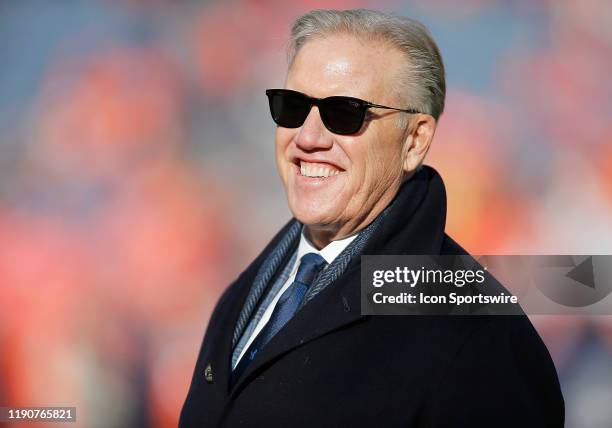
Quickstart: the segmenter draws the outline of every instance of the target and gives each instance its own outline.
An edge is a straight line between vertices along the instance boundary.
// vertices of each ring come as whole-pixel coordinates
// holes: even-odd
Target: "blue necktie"
[[[319,255],[315,253],[308,253],[301,257],[300,264],[293,283],[289,286],[279,299],[268,322],[260,332],[243,355],[233,371],[231,376],[233,385],[256,355],[269,341],[295,314],[308,289],[316,276],[326,263],[324,259]]]

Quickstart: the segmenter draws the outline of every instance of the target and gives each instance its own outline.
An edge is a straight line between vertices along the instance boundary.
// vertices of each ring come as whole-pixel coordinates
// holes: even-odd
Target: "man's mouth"
[[[333,176],[337,175],[342,171],[333,166],[329,164],[321,163],[313,163],[299,160],[299,165],[300,173],[302,176],[314,178],[324,178]]]

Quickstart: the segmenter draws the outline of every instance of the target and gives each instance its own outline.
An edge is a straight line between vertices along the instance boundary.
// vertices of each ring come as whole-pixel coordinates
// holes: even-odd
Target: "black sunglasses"
[[[335,134],[346,135],[357,133],[363,125],[367,108],[379,108],[399,111],[413,114],[421,112],[415,109],[400,109],[371,103],[361,99],[344,96],[332,96],[321,99],[311,97],[300,92],[286,89],[266,89],[273,121],[279,126],[287,128],[297,128],[302,126],[313,106],[317,106],[323,123],[328,130]]]

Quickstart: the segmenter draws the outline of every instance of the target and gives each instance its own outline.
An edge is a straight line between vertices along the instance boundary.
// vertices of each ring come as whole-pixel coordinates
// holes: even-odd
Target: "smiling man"
[[[334,11],[315,10],[299,18],[292,28],[285,88],[266,90],[272,118],[276,124],[276,160],[293,218],[225,292],[214,310],[197,361],[191,386],[181,414],[180,426],[383,426],[438,427],[455,426],[536,427],[563,425],[563,402],[556,373],[547,350],[525,316],[362,316],[360,312],[360,255],[368,254],[467,254],[445,233],[446,199],[443,182],[434,169],[422,165],[444,106],[445,86],[443,65],[438,49],[426,29],[416,21],[367,10]]]
[[[390,203],[404,180],[413,173],[424,157],[433,136],[436,119],[429,114],[420,114],[408,119],[408,113],[389,109],[374,108],[366,109],[361,100],[372,100],[379,104],[400,105],[406,101],[398,87],[398,74],[407,69],[404,53],[378,37],[369,36],[356,37],[349,33],[340,33],[324,37],[314,38],[301,46],[291,64],[285,86],[292,91],[269,91],[273,115],[279,125],[276,137],[277,163],[287,194],[289,205],[296,218],[303,223],[312,243],[321,248],[333,241],[352,235],[366,226]],[[283,127],[282,109],[289,103],[309,104],[305,95],[325,99],[320,106],[301,112],[302,116],[307,115],[299,127]],[[334,131],[335,122],[349,121],[352,114],[360,129],[349,129],[349,133]],[[439,68],[438,92],[444,93],[444,86],[441,62],[430,65]],[[356,100],[333,99],[339,95],[352,97]]]

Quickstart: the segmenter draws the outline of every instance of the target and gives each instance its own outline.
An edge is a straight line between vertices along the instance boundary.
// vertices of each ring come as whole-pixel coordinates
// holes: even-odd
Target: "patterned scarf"
[[[303,225],[295,219],[277,245],[262,264],[255,278],[239,316],[233,335],[232,345],[234,349],[251,317],[254,310],[269,282],[279,268],[281,263],[285,258],[289,249],[296,245]],[[371,223],[336,257],[332,263],[322,270],[307,292],[298,310],[312,300],[318,294],[343,274],[352,259],[360,254],[367,242],[394,204],[392,203]]]

